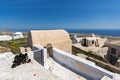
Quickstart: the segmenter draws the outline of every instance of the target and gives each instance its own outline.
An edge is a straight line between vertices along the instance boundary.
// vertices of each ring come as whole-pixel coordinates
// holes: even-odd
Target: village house
[[[92,32],[92,36],[90,37],[83,37],[81,43],[83,46],[90,47],[102,47],[107,40],[106,38],[96,37]]]
[[[91,51],[93,55],[94,54],[100,56],[109,62],[113,65],[118,66],[116,67],[120,67],[120,41],[108,42],[107,43],[107,38],[96,37],[93,33],[91,37],[82,37],[82,40],[81,40],[75,44],[73,45],[83,50],[88,52]],[[76,34],[74,38],[76,39],[77,42],[77,39]]]
[[[72,39],[72,43],[74,44],[79,43],[81,43],[82,46],[87,47],[102,47],[107,40],[107,38],[96,37],[94,33],[92,33],[91,36],[87,37],[77,37],[77,34],[74,35]]]
[[[120,67],[120,41],[115,41],[113,42],[109,42],[104,45],[108,47],[109,47],[106,57],[108,61],[112,64],[117,66]]]
[[[24,37],[22,33],[23,32],[17,32],[13,34],[13,39],[17,39],[22,38]]]
[[[73,43],[73,47],[74,46],[81,49],[82,50],[87,51],[85,52],[90,52],[95,55],[100,56],[103,58],[105,58],[106,53],[107,55],[108,47],[104,47],[104,45],[107,40],[107,38],[96,37],[93,33],[92,34],[86,37],[77,37],[77,35],[74,35],[73,39],[74,37],[74,42],[76,39],[76,43]]]

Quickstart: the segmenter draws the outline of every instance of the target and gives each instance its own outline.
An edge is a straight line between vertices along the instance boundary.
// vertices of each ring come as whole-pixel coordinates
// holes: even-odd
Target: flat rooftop
[[[14,68],[11,68],[11,67],[13,63],[14,57],[15,56],[10,53],[5,53],[7,54],[0,54],[0,80],[87,80],[87,79],[81,76],[80,75],[73,72],[65,67],[63,66],[65,65],[61,65],[55,61],[55,60],[51,58],[47,58],[47,63],[49,67],[48,69],[47,69],[37,62],[37,61],[33,59],[32,58],[30,63],[22,64]]]
[[[14,58],[8,59],[0,62],[0,80],[63,80],[61,79],[55,75],[51,72],[46,69],[37,62],[36,61],[32,59],[32,62],[31,63],[21,64],[21,65],[14,68],[11,68],[12,63],[13,59]]]

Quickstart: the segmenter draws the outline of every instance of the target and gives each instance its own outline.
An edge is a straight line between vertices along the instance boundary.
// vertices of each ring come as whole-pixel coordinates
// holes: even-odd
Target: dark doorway
[[[87,46],[86,41],[87,41],[85,37],[83,40],[83,46]]]

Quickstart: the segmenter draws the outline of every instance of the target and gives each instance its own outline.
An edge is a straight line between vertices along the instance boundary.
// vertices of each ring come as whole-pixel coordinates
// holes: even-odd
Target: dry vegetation
[[[15,54],[19,53],[20,51],[19,47],[27,47],[27,38],[21,38],[23,39],[19,39],[8,41],[0,41],[0,46],[7,48],[2,51],[7,52],[10,48],[10,51],[14,53]]]
[[[0,53],[8,52],[9,50],[9,48],[3,47],[0,46]]]

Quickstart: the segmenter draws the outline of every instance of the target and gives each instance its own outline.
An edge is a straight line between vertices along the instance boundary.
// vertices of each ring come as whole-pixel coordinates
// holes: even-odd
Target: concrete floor
[[[13,58],[9,59],[8,59],[0,62],[0,80],[63,80],[61,79],[51,72],[47,70],[37,62],[34,60],[33,59],[31,63],[21,64],[22,65],[15,67],[17,68],[11,68],[12,63],[13,59]]]
[[[8,55],[11,53],[7,53],[7,54],[0,55],[1,56],[0,67],[0,80],[86,80],[85,78],[75,73],[64,67],[58,63],[56,62],[51,58],[47,58],[47,62],[49,67],[48,70],[46,69],[41,65],[33,59],[32,58],[32,62],[31,63],[21,64],[21,65],[14,68],[11,68],[12,63],[14,58],[14,55]],[[6,59],[1,59],[4,58]]]
[[[64,80],[88,80],[83,77],[75,73],[64,67],[56,62],[51,58],[48,58],[47,61],[48,67],[49,65],[49,70],[56,75]]]

